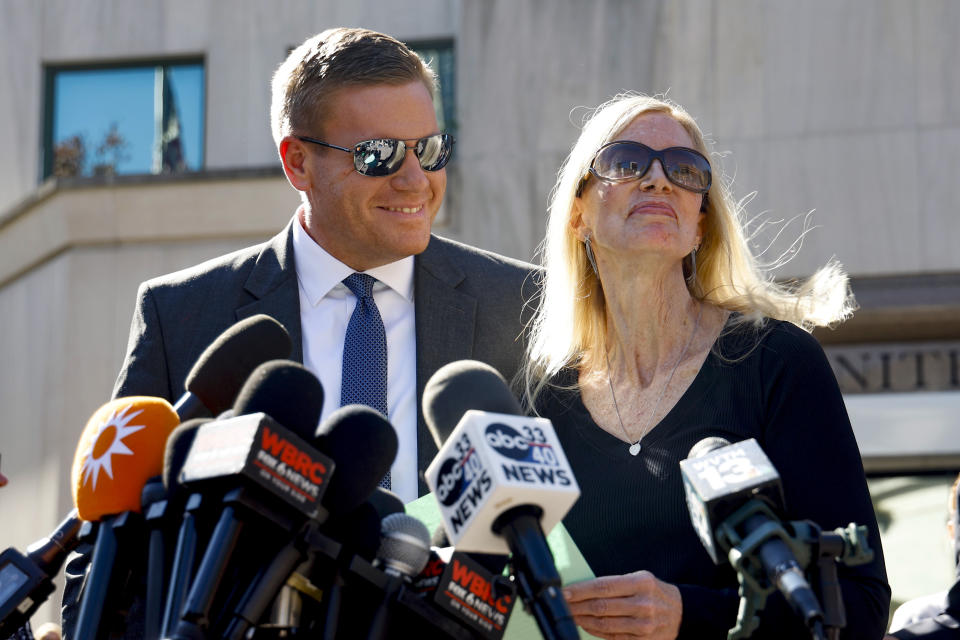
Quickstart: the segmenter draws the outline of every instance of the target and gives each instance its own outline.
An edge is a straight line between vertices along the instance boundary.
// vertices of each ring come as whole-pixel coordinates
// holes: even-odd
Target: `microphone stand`
[[[130,561],[134,546],[141,543],[143,519],[140,513],[126,511],[119,514],[105,517],[101,520],[92,554],[91,562],[80,598],[80,605],[75,633],[77,638],[95,638],[106,634],[115,611],[116,600],[120,597],[127,575],[131,570]]]
[[[816,551],[817,564],[816,571],[819,576],[819,588],[820,598],[824,608],[824,624],[828,640],[839,640],[840,632],[846,625],[845,611],[838,576],[837,567],[838,561],[847,566],[854,566],[870,562],[873,558],[873,552],[867,544],[867,528],[852,523],[845,528],[839,528],[831,532],[824,532],[816,525],[808,521],[793,524],[798,531],[798,537],[805,537]]]
[[[765,606],[768,595],[778,589],[766,577],[759,563],[752,560],[759,546],[770,538],[779,537],[790,547],[804,571],[814,574],[816,579],[811,581],[823,606],[821,612],[805,620],[813,640],[839,640],[840,631],[846,626],[845,610],[837,572],[838,562],[848,566],[860,565],[872,561],[874,555],[867,542],[867,527],[853,524],[826,533],[812,521],[789,521],[784,528],[771,521],[742,539],[736,534],[733,526],[724,526],[724,533],[730,546],[728,557],[738,576],[740,601],[736,625],[728,631],[728,640],[739,640],[749,637],[760,623],[755,614]],[[730,519],[742,521],[754,516],[756,509],[742,509]]]
[[[580,636],[568,606],[560,591],[562,584],[540,525],[542,510],[534,505],[521,505],[504,512],[494,521],[492,528],[495,533],[504,537],[511,551],[511,568],[518,586],[518,593],[525,604],[531,611],[545,640],[575,640]],[[537,553],[528,553],[534,548]]]

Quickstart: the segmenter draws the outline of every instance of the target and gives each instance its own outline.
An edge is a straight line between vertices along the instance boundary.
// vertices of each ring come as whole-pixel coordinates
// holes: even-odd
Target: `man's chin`
[[[419,245],[418,249],[410,255],[418,255],[422,253],[426,250],[429,245],[432,235],[428,234],[424,242]]]
[[[431,238],[431,228],[420,228],[415,231],[409,230],[410,232],[403,235],[398,238],[399,242],[397,248],[399,249],[398,253],[402,253],[404,256],[417,255],[426,250]]]

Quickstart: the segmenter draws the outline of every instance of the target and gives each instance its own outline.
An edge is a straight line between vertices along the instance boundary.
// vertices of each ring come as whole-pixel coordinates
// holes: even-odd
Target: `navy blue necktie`
[[[387,395],[387,345],[383,321],[372,295],[375,278],[366,274],[354,273],[342,281],[357,298],[356,306],[348,324],[345,336],[342,367],[341,405],[360,404],[372,407],[384,415],[388,416]],[[390,470],[380,482],[381,488],[390,489]]]

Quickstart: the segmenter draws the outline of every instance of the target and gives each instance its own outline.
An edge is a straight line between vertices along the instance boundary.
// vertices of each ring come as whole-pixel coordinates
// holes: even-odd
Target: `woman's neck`
[[[614,378],[627,380],[641,388],[648,387],[658,372],[672,369],[677,366],[690,341],[702,310],[701,304],[690,296],[679,264],[665,265],[648,261],[641,263],[600,265],[606,306],[607,353]],[[604,363],[604,354],[598,354],[598,361]]]

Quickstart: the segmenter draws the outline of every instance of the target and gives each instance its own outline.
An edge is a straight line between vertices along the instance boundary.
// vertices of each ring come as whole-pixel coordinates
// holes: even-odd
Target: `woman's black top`
[[[667,415],[643,437],[641,454],[631,457],[626,443],[595,425],[578,392],[559,388],[576,386],[577,371],[564,369],[537,401],[538,414],[552,421],[583,493],[563,521],[596,575],[620,575],[643,569],[680,588],[683,602],[681,638],[724,638],[735,621],[738,604],[736,573],[728,566],[715,566],[694,531],[685,501],[679,464],[698,441],[712,435],[734,442],[755,437],[781,477],[788,521],[810,519],[827,531],[853,522],[869,527],[868,541],[876,556],[870,564],[839,570],[847,621],[844,638],[880,639],[886,627],[890,597],[876,518],[866,484],[860,456],[838,385],[821,347],[812,336],[790,323],[769,320],[764,327],[728,329],[720,336],[691,385]],[[810,638],[778,592],[769,597],[755,637]]]

